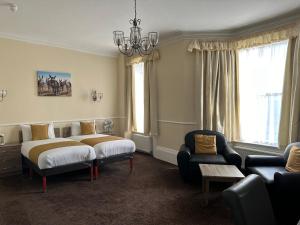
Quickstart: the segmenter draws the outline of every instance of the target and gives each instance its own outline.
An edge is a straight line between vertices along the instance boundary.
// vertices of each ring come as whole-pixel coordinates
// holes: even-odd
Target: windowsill
[[[145,136],[149,136],[144,134],[144,133],[133,131],[132,134],[140,135]]]
[[[283,150],[275,146],[267,145],[258,144],[242,142],[231,142],[232,147],[235,148],[247,151],[247,150],[249,151],[261,153],[272,154],[277,155],[281,155],[283,154]]]

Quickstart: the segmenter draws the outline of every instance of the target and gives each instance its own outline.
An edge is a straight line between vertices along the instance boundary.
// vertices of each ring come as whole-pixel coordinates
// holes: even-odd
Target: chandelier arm
[[[129,53],[125,51],[124,51],[119,47],[122,45],[119,45],[118,48],[121,53],[129,57],[133,55],[133,50],[132,47]]]
[[[140,50],[141,54],[145,55],[149,55],[152,54],[152,53],[154,49],[151,45],[150,48],[146,51],[144,51],[141,47]]]

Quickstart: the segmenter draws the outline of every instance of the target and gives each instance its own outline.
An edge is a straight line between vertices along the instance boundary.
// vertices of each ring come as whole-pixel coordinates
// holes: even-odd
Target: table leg
[[[203,178],[202,181],[202,192],[204,193],[209,192],[209,185],[210,187],[209,183],[209,179],[205,178]]]
[[[202,183],[203,200],[203,207],[205,207],[208,205],[208,201],[209,185],[209,179],[205,178],[203,178]]]

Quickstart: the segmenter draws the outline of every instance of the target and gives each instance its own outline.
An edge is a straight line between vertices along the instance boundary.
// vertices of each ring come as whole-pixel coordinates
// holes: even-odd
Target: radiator
[[[135,142],[137,150],[140,151],[152,154],[153,150],[153,146],[152,137],[143,135],[141,134],[133,134],[132,136],[132,140]]]

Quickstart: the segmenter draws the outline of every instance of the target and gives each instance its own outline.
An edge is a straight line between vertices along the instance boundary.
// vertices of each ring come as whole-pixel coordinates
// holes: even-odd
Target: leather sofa
[[[260,175],[267,187],[272,203],[274,209],[275,215],[280,222],[287,225],[291,224],[297,224],[300,218],[300,173],[294,173],[288,172],[285,168],[289,155],[291,148],[294,146],[300,147],[300,142],[296,142],[298,143],[293,143],[287,146],[282,156],[274,156],[254,155],[250,155],[246,157],[245,162],[245,167],[248,174],[255,174]]]
[[[199,167],[199,164],[228,164],[235,165],[239,168],[241,168],[241,164],[242,160],[239,154],[232,149],[228,144],[223,134],[219,132],[207,130],[197,130],[189,132],[185,136],[185,143],[181,147],[177,155],[177,161],[181,177],[186,181],[201,181],[201,175]],[[194,137],[196,134],[211,135],[215,135],[216,137],[217,155],[195,154],[195,142]]]
[[[235,225],[274,225],[278,224],[275,218],[274,214],[267,190],[263,180],[260,176],[252,174],[248,176],[236,184],[225,190],[224,190],[222,194],[225,202],[230,208],[232,213],[233,219]]]

